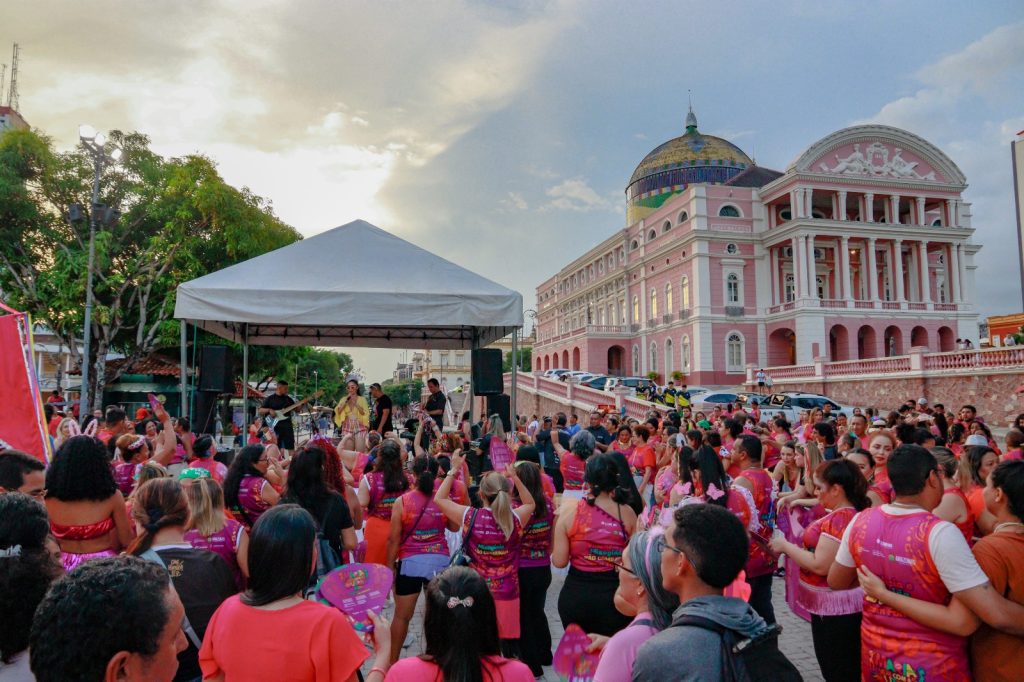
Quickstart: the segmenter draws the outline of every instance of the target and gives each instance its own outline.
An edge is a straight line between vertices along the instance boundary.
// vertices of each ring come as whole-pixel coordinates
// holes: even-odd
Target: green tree
[[[518,359],[517,366],[521,371],[532,372],[532,348],[519,348],[516,355]],[[503,372],[510,372],[512,367],[512,360],[513,354],[510,352],[503,354]]]
[[[108,138],[124,152],[120,163],[106,168],[101,179],[100,203],[120,208],[122,216],[114,226],[97,228],[92,327],[92,407],[99,406],[106,377],[105,355],[116,350],[131,360],[143,358],[157,348],[178,343],[178,324],[172,318],[176,285],[298,240],[298,233],[274,216],[270,203],[244,188],[237,189],[223,182],[211,160],[198,154],[165,160],[151,150],[146,135],[113,131]],[[55,332],[74,353],[82,331],[87,271],[89,220],[70,222],[66,213],[71,203],[91,207],[92,158],[82,149],[56,153],[49,138],[35,131],[8,131],[0,137],[0,287],[13,306],[27,311]]]
[[[423,380],[416,379],[411,381],[395,382],[382,384],[382,389],[387,396],[391,399],[395,407],[405,407],[419,400],[424,387]]]

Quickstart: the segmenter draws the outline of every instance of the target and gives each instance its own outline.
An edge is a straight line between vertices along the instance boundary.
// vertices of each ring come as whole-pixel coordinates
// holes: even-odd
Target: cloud
[[[528,209],[529,205],[521,193],[509,191],[504,199],[499,200],[499,205],[506,209],[523,211]]]
[[[554,209],[583,212],[599,210],[607,210],[613,207],[610,200],[601,196],[584,180],[579,178],[565,180],[557,185],[548,189],[545,194],[553,199],[542,207],[546,210]]]

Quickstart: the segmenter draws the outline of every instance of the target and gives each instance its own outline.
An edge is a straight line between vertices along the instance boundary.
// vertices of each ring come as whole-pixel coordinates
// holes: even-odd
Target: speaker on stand
[[[198,387],[199,391],[211,391],[217,393],[234,393],[235,387],[234,357],[231,349],[223,345],[206,345],[202,350]]]
[[[473,391],[475,396],[489,396],[502,394],[504,387],[502,368],[502,354],[500,349],[476,349],[471,352],[471,363]]]

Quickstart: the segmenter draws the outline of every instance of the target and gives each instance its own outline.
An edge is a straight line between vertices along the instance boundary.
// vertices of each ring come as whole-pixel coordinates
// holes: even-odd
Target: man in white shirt
[[[834,591],[856,586],[858,568],[866,568],[878,575],[889,589],[924,601],[947,603],[951,593],[988,623],[990,619],[1004,627],[1015,619],[1024,618],[1024,609],[999,597],[974,558],[961,532],[950,523],[939,519],[930,513],[943,498],[943,484],[933,455],[920,445],[902,445],[888,459],[887,469],[894,492],[894,502],[860,512],[846,528],[835,560],[828,574],[828,584]],[[924,670],[928,679],[968,679],[970,672],[966,650],[966,638],[946,633],[917,623],[896,611],[873,600],[865,600],[862,633],[862,677],[875,680],[875,674],[884,675],[885,668]],[[912,639],[922,644],[916,648],[907,648],[905,642]],[[916,538],[927,535],[927,548],[922,548]]]

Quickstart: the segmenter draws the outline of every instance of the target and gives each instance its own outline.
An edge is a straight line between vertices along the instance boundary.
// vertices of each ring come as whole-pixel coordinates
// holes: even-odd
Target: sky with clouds
[[[148,133],[156,150],[169,156],[200,151],[214,159],[225,179],[271,199],[278,215],[308,236],[361,217],[522,293],[532,308],[534,286],[625,223],[624,187],[636,165],[654,146],[681,133],[690,91],[702,131],[731,139],[762,165],[780,170],[817,139],[853,123],[876,122],[903,127],[939,145],[967,174],[976,241],[985,246],[978,259],[981,315],[1020,311],[1020,298],[1009,142],[1024,128],[1024,5],[1018,0],[993,0],[985,3],[923,2],[621,2],[609,0],[431,1],[240,0],[161,2],[35,0],[6,7],[0,26],[0,62],[14,41],[21,43],[20,111],[64,148],[75,144],[79,123]],[[352,350],[368,379],[389,377],[399,351]],[[354,267],[402,286],[400,264],[346,263],[338,267]]]

